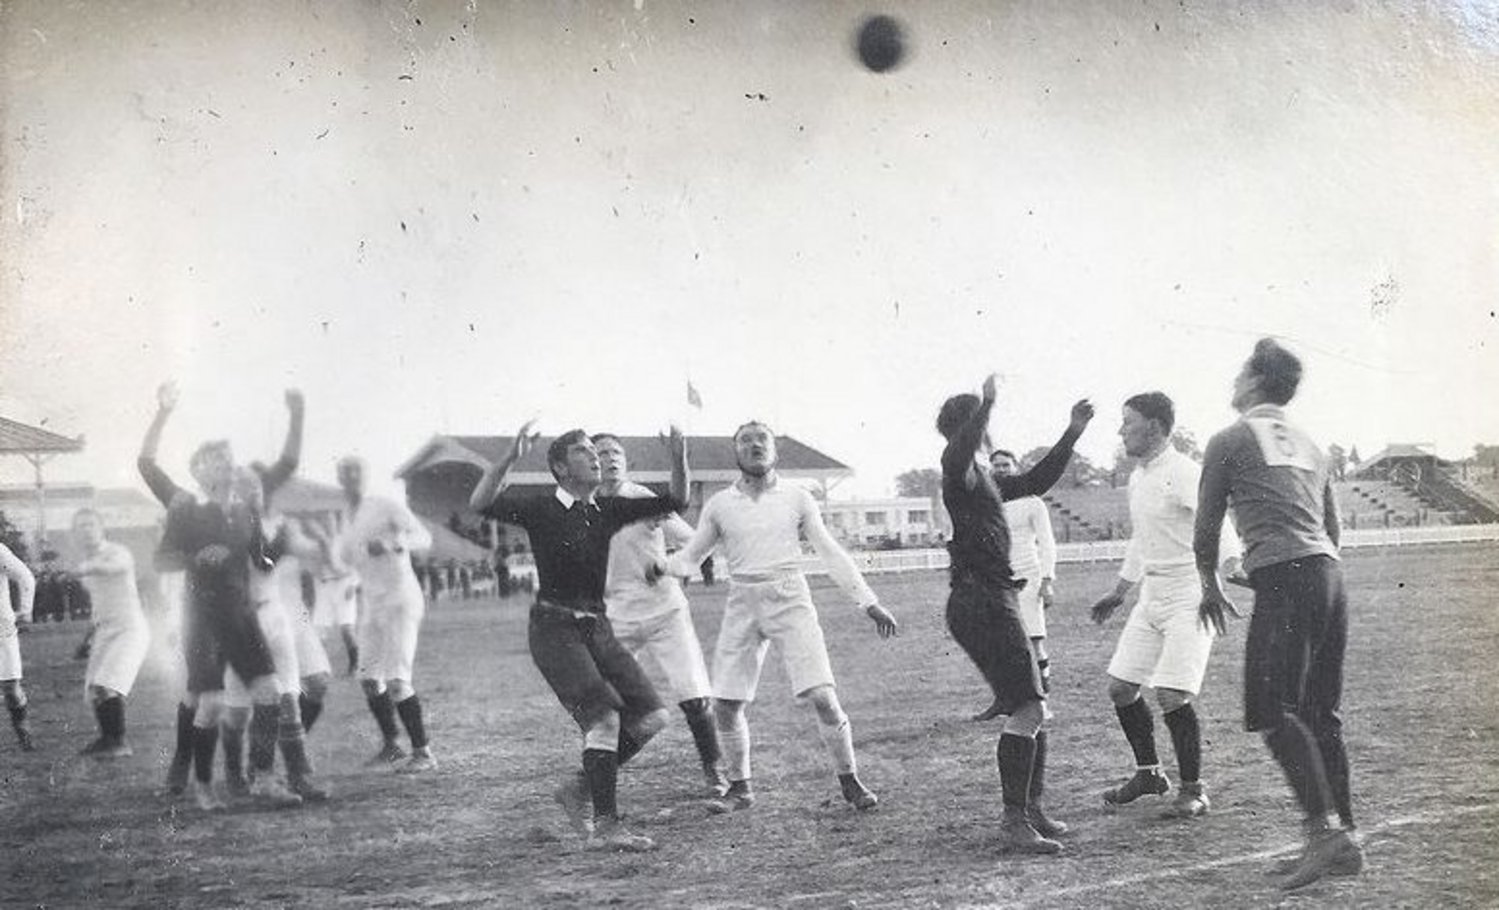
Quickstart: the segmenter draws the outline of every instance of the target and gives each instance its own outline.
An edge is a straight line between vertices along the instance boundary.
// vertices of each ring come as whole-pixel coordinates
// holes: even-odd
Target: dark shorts
[[[1341,699],[1347,631],[1346,599],[1340,562],[1328,556],[1313,556],[1263,567],[1249,574],[1255,597],[1246,644],[1244,689],[1246,730],[1259,731],[1278,727],[1287,713],[1297,715],[1319,728],[1318,719],[1336,716]]]
[[[528,626],[528,642],[533,661],[563,706],[585,732],[610,711],[618,711],[626,729],[633,720],[662,709],[664,705],[635,659],[618,641],[607,618],[601,613],[584,612],[538,601],[531,608]]]
[[[1000,588],[978,584],[963,584],[952,588],[947,604],[946,617],[949,631],[979,669],[1005,712],[1012,713],[1027,703],[1044,698],[1043,683],[1031,644],[1020,618],[1017,591],[1012,588]]]
[[[232,607],[218,614],[203,615],[206,610],[199,610],[196,616],[189,617],[184,628],[183,647],[187,673],[186,685],[188,692],[196,694],[223,690],[225,667],[231,665],[245,682],[274,673],[274,663],[269,646],[254,613],[243,607]],[[209,605],[209,611],[217,608]]]

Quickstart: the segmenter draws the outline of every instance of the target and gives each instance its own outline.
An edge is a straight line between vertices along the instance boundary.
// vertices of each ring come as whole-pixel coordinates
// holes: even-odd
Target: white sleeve
[[[16,582],[19,593],[19,602],[13,605],[14,613],[29,620],[33,610],[35,591],[35,577],[29,568],[4,544],[0,544],[0,575]]]
[[[1121,579],[1132,584],[1140,581],[1144,575],[1144,562],[1138,541],[1139,525],[1131,509],[1130,513],[1131,525],[1131,535],[1127,545],[1125,556],[1119,575]],[[1132,474],[1129,481],[1128,492],[1131,499],[1133,488],[1136,482],[1137,474]]]
[[[408,551],[427,551],[433,546],[432,534],[423,522],[415,516],[407,506],[395,501],[393,510],[394,514],[393,518],[398,527],[399,540]]]
[[[825,526],[816,503],[810,493],[806,493],[802,499],[802,528],[807,538],[822,559],[830,575],[838,585],[854,602],[854,606],[861,610],[878,603],[878,599],[863,578],[850,556],[834,539]]]
[[[686,544],[667,559],[667,573],[682,578],[687,578],[698,573],[700,565],[715,548],[719,538],[719,530],[716,514],[717,497],[713,497],[706,503],[700,516],[696,530]]]
[[[1049,514],[1049,507],[1043,499],[1037,497],[1038,508],[1035,512],[1035,530],[1042,578],[1055,578],[1056,558],[1057,558],[1055,537]]]

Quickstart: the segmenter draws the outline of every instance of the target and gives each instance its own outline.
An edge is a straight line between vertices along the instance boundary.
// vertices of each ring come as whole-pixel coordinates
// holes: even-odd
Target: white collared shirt
[[[1119,577],[1130,582],[1138,582],[1148,573],[1183,571],[1194,567],[1193,538],[1201,468],[1197,463],[1168,444],[1160,454],[1136,467],[1129,478],[1129,503],[1132,531]],[[1240,556],[1242,551],[1237,537],[1225,522],[1220,560]]]
[[[653,583],[647,581],[647,570],[667,559],[667,546],[679,547],[693,537],[693,528],[677,514],[626,524],[610,540],[605,592],[607,615],[614,620],[638,621],[652,618],[675,609],[687,608],[688,602],[677,577],[667,575]],[[647,498],[656,495],[643,485],[626,481],[616,495],[629,498]]]
[[[404,589],[420,591],[410,559],[411,551],[428,550],[432,545],[432,535],[404,504],[382,496],[367,496],[362,498],[357,509],[347,515],[348,523],[339,540],[339,554],[344,563],[355,570],[366,595],[393,594]],[[377,540],[383,544],[384,552],[378,556],[369,555],[368,544]]]
[[[1010,535],[1010,563],[1013,574],[1018,577],[1037,578],[1055,578],[1056,551],[1055,540],[1047,504],[1038,496],[1027,496],[1004,502],[1003,508]]]
[[[807,490],[794,484],[781,484],[773,473],[758,496],[752,496],[745,488],[742,479],[711,497],[703,508],[695,534],[687,546],[668,561],[668,572],[683,578],[691,574],[716,547],[731,577],[759,579],[802,571],[801,538],[803,534],[822,558],[834,582],[861,608],[879,602],[848,555],[828,533],[815,499]]]

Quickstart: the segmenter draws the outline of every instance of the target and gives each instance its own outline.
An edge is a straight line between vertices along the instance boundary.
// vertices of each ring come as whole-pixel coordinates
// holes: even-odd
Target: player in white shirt
[[[311,571],[314,581],[314,603],[312,611],[312,621],[315,628],[322,629],[337,627],[347,658],[347,675],[354,675],[358,670],[359,654],[356,632],[359,599],[358,578],[348,567],[339,562],[335,546],[328,546],[324,555],[307,561],[307,568]],[[336,539],[336,532],[319,522],[311,521],[303,529],[321,545],[326,542],[330,544]]]
[[[750,783],[750,734],[744,708],[754,697],[769,644],[779,645],[795,695],[815,709],[822,739],[831,756],[845,800],[860,810],[875,807],[878,798],[858,780],[850,722],[840,703],[821,628],[802,569],[801,536],[805,536],[824,561],[834,581],[874,623],[882,639],[897,634],[896,619],[881,606],[852,561],[827,530],[813,496],[803,488],[778,481],[775,436],[765,424],[750,421],[733,434],[740,479],[705,503],[692,541],[666,562],[667,573],[688,578],[716,547],[728,570],[730,586],[712,667],[715,713],[730,786],[718,809],[746,809],[754,802]]]
[[[150,631],[138,594],[134,558],[125,546],[105,539],[103,521],[96,511],[87,508],[76,511],[71,525],[83,557],[72,569],[89,592],[92,607],[89,657],[85,675],[86,689],[101,733],[82,753],[108,759],[133,754],[125,738],[125,703],[149,649]]]
[[[668,548],[677,549],[690,540],[694,529],[676,513],[627,525],[611,537],[605,591],[606,614],[619,641],[640,662],[647,658],[657,666],[684,715],[695,744],[712,797],[722,797],[729,787],[720,766],[721,752],[711,708],[711,687],[703,653],[680,582],[669,575],[653,582],[646,579],[651,568],[665,561]],[[655,496],[648,488],[628,480],[627,458],[621,441],[612,434],[602,433],[591,437],[598,453],[602,481],[597,495],[637,498]]]
[[[1033,647],[1044,690],[1049,691],[1051,677],[1049,655],[1046,648],[1046,613],[1055,598],[1056,543],[1047,505],[1039,496],[1024,496],[1004,502],[1004,516],[1010,532],[1010,562],[1013,575],[1026,581],[1017,594],[1021,621]],[[996,448],[990,455],[991,470],[996,480],[1016,474],[1019,464],[1013,452]],[[1002,700],[996,697],[988,708],[972,718],[977,721],[986,721],[1005,714]]]
[[[1201,688],[1214,638],[1213,630],[1198,622],[1197,607],[1202,596],[1192,547],[1201,467],[1170,444],[1175,415],[1172,400],[1158,391],[1134,395],[1124,403],[1120,432],[1126,453],[1139,461],[1128,482],[1132,532],[1116,588],[1092,607],[1092,619],[1102,625],[1138,583],[1141,589],[1108,665],[1109,695],[1136,759],[1137,771],[1127,782],[1104,793],[1107,804],[1125,805],[1144,795],[1162,795],[1171,789],[1157,757],[1151,713],[1140,693],[1141,686],[1153,686],[1171,736],[1181,778],[1181,790],[1163,817],[1188,818],[1204,815],[1211,806],[1201,779],[1201,732],[1193,701]],[[1236,535],[1224,533],[1224,573],[1237,576],[1241,552]]]
[[[412,552],[431,548],[432,535],[405,505],[388,498],[364,495],[365,471],[363,460],[350,456],[338,461],[337,474],[348,504],[347,522],[339,541],[338,558],[356,572],[360,580],[362,602],[357,629],[360,668],[357,673],[382,735],[383,745],[371,763],[396,763],[406,756],[397,742],[396,715],[401,719],[413,748],[409,760],[399,769],[407,773],[436,770],[424,722],[422,705],[412,683],[419,628],[425,611],[425,599],[411,562]]]
[[[18,624],[31,622],[36,585],[35,577],[28,567],[4,544],[0,542],[0,686],[20,748],[24,751],[33,751],[34,745],[27,718],[28,702],[22,683],[23,671],[18,635]],[[20,600],[12,605],[9,582],[15,582]]]

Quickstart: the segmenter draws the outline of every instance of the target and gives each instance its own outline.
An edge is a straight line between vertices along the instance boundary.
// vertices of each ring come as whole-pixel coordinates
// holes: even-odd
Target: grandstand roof
[[[84,443],[82,437],[69,438],[42,428],[32,426],[0,416],[0,454],[32,455],[76,452],[82,450]]]

